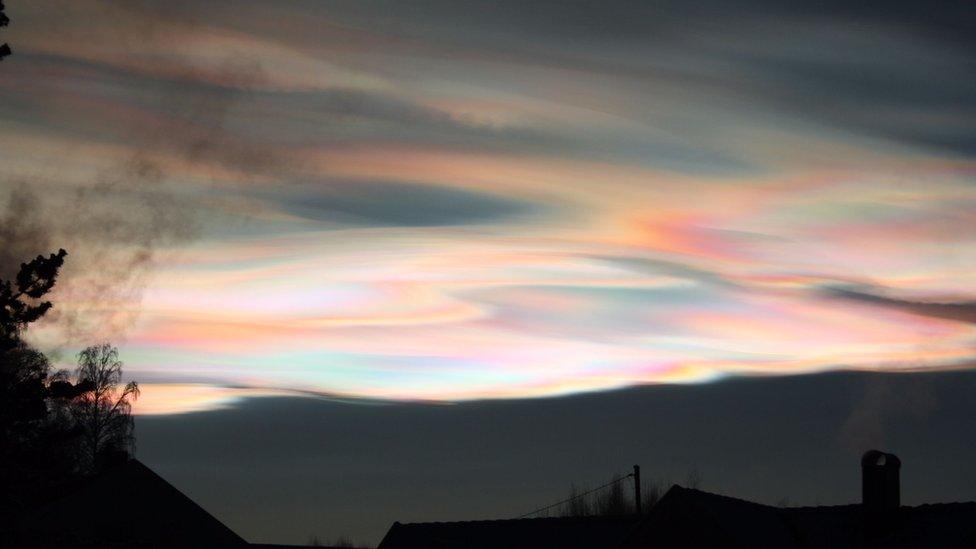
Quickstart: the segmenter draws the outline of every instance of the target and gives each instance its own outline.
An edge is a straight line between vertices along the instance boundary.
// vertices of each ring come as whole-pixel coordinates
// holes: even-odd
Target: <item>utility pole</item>
[[[641,489],[641,485],[640,468],[638,464],[633,466],[634,489],[635,505],[636,512],[639,516],[642,512]]]

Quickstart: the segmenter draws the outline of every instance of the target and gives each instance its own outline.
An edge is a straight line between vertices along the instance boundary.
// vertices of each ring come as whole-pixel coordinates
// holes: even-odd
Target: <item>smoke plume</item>
[[[131,150],[115,165],[110,165],[86,182],[77,183],[77,177],[65,178],[69,183],[40,178],[18,181],[0,180],[7,192],[0,192],[0,278],[13,277],[21,263],[64,247],[69,254],[52,298],[56,306],[44,320],[43,328],[57,333],[53,339],[66,345],[121,338],[137,316],[141,294],[162,260],[198,235],[202,210],[215,206],[211,197],[206,205],[198,198],[210,194],[177,189],[172,180],[185,174],[173,172],[175,166],[192,168],[197,181],[207,179],[208,167],[226,172],[232,170],[243,175],[266,172],[276,162],[272,153],[225,131],[225,123],[252,84],[261,81],[261,66],[250,57],[236,55],[206,66],[167,52],[167,69],[144,80],[133,93],[165,116],[143,119],[122,130],[122,137]],[[186,39],[193,30],[193,14],[183,9],[162,13],[154,8],[125,9],[125,21],[116,34],[99,37],[104,42],[85,46],[126,52],[152,52],[163,44]],[[138,53],[129,54],[135,57],[125,62],[129,66],[153,66],[154,59],[141,60]],[[100,12],[74,7],[79,17],[97,17]]]

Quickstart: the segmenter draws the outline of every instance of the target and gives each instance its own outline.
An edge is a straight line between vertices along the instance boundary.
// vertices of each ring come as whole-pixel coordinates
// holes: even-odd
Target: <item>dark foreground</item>
[[[641,463],[645,478],[684,485],[697,469],[701,489],[766,504],[841,505],[861,500],[858,460],[865,448],[878,447],[896,452],[906,464],[901,479],[903,504],[976,500],[976,441],[969,434],[976,430],[976,372],[901,375],[846,373],[771,379],[741,379],[700,386],[664,386],[546,400],[482,402],[453,405],[393,405],[353,404],[305,398],[251,399],[236,409],[179,416],[137,418],[138,457],[248,541],[303,544],[313,535],[329,541],[343,535],[365,543],[378,544],[392,523],[511,518],[566,496],[570,483],[599,485],[614,471],[626,472],[633,463]]]

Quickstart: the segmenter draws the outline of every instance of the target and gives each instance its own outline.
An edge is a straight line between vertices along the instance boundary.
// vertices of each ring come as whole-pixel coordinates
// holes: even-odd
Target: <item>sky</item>
[[[179,411],[176,383],[206,383],[379,399],[439,401],[560,395],[654,383],[701,383],[739,375],[782,375],[839,370],[901,371],[967,368],[972,361],[976,199],[973,129],[976,100],[970,9],[806,7],[785,3],[655,3],[389,2],[86,2],[12,2],[7,40],[16,49],[0,76],[3,159],[9,196],[33,192],[37,219],[55,226],[49,244],[70,249],[58,319],[34,337],[73,350],[90,340],[118,340],[131,376],[166,385],[165,411]],[[188,402],[206,398],[199,387],[188,387]]]
[[[17,0],[6,2],[11,25],[1,33],[15,53],[0,64],[0,274],[9,276],[23,260],[64,247],[69,253],[51,314],[29,337],[68,368],[79,348],[105,339],[119,345],[127,374],[144,388],[135,410],[151,425],[197,425],[201,417],[282,401],[283,418],[306,394],[384,406],[522,402],[545,396],[588,402],[584,394],[679,387],[699,396],[711,386],[743,387],[743,378],[904,374],[966,376],[974,363],[976,231],[976,11],[966,3],[737,1],[673,2],[277,1]]]

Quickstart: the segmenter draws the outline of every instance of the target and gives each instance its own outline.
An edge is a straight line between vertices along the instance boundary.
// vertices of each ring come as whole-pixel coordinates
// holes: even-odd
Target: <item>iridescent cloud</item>
[[[105,304],[65,289],[57,307],[67,318],[108,306],[139,316],[121,341],[129,375],[153,381],[141,413],[170,413],[228,405],[236,398],[282,389],[361,398],[441,401],[546,396],[643,384],[707,382],[734,375],[780,375],[846,369],[905,371],[967,367],[973,363],[976,239],[976,166],[973,143],[976,78],[970,69],[971,37],[929,32],[937,17],[913,30],[885,17],[840,5],[820,13],[788,13],[759,1],[729,19],[722,2],[705,11],[567,8],[564,4],[425,2],[406,10],[400,3],[188,2],[163,13],[148,2],[116,3],[90,0],[62,9],[48,1],[12,8],[10,41],[17,53],[0,67],[0,153],[10,183],[27,180],[57,198],[135,157],[159,169],[160,188],[199,223],[199,239],[159,250],[156,269],[141,297]],[[73,258],[103,253],[117,244],[87,239],[70,232]],[[33,335],[41,344],[57,344],[60,328],[53,322]],[[102,197],[106,205],[126,210],[125,198]]]

